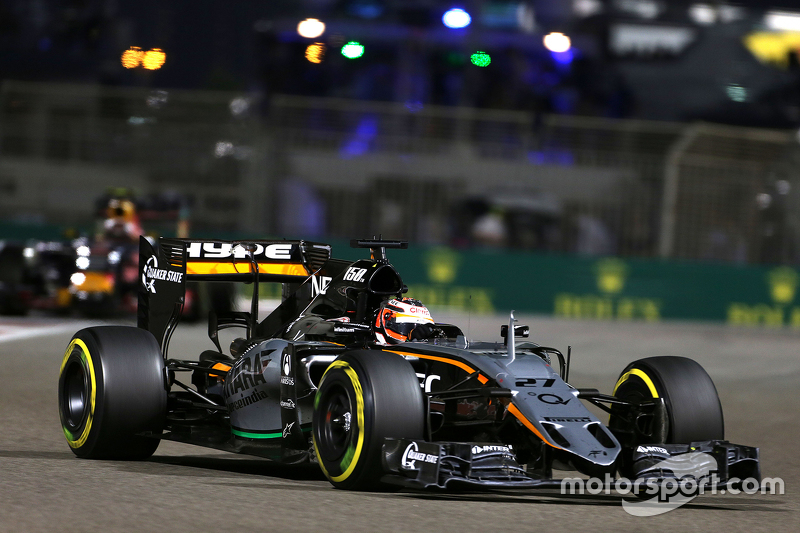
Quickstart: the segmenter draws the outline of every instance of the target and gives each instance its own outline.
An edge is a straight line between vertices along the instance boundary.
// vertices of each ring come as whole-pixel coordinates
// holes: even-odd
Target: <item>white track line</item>
[[[55,324],[48,326],[30,327],[5,324],[0,324],[0,343],[27,339],[32,338],[66,333],[79,331],[78,330],[85,325],[81,323],[69,323],[65,324]]]

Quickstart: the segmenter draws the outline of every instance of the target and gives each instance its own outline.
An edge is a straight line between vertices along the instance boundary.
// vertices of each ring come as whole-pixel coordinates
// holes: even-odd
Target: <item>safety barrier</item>
[[[797,291],[800,278],[797,269],[785,267],[736,266],[722,263],[704,263],[635,258],[625,259],[613,257],[585,258],[556,254],[516,253],[474,250],[460,251],[449,248],[411,246],[408,250],[392,253],[390,258],[409,287],[408,295],[418,298],[431,307],[443,307],[478,313],[506,313],[511,310],[575,319],[657,322],[664,320],[690,320],[724,322],[739,326],[800,329],[800,298]],[[355,259],[359,255],[348,249],[334,244],[334,255]]]

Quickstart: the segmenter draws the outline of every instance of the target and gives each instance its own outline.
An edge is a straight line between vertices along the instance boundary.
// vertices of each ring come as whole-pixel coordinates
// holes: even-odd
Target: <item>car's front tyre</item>
[[[666,432],[649,443],[667,443],[672,444],[711,440],[720,440],[724,438],[724,421],[722,408],[714,383],[700,364],[689,358],[673,356],[643,358],[630,364],[622,371],[612,394],[622,400],[637,401],[663,399],[666,413]],[[623,422],[617,417],[612,416],[609,424],[612,428],[619,427]]]
[[[423,439],[424,417],[424,403],[419,382],[411,365],[399,355],[380,351],[360,350],[346,353],[331,364],[322,377],[315,397],[313,419],[313,442],[318,461],[328,479],[336,488],[362,490],[381,489],[380,479],[383,474],[381,455],[384,438]]]

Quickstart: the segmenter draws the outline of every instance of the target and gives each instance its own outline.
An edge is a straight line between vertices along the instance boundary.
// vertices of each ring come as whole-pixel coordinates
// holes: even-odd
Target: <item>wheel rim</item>
[[[88,377],[80,361],[73,359],[67,365],[64,371],[64,377],[62,397],[62,410],[64,421],[70,430],[75,430],[81,427],[85,420],[87,415],[89,388]]]
[[[319,432],[319,452],[326,460],[335,461],[344,455],[350,445],[354,431],[353,422],[353,402],[345,387],[338,385],[331,388],[322,399],[320,407],[323,414],[321,428]]]
[[[644,438],[646,442],[653,442],[654,435],[656,427],[656,418],[653,413],[645,413],[641,414],[634,419],[630,420],[631,426],[628,426],[621,416],[618,420],[613,414],[613,407],[612,410],[612,415],[609,421],[609,427],[617,429],[629,429],[634,431],[638,439]],[[615,391],[615,396],[623,400],[639,403],[640,402],[654,400],[647,385],[637,378],[630,378]]]

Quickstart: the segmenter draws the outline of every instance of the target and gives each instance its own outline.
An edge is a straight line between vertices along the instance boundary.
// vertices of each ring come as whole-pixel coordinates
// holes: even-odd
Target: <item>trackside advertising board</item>
[[[431,307],[444,306],[482,313],[517,311],[580,319],[649,321],[674,320],[700,320],[761,327],[787,327],[800,329],[800,299],[797,288],[800,275],[796,269],[785,267],[740,266],[606,257],[585,258],[565,255],[477,251],[459,251],[447,248],[423,248],[411,244],[408,250],[389,250],[388,255],[410,289],[408,295],[419,299]],[[334,244],[332,256],[350,259],[362,257],[357,251]]]

